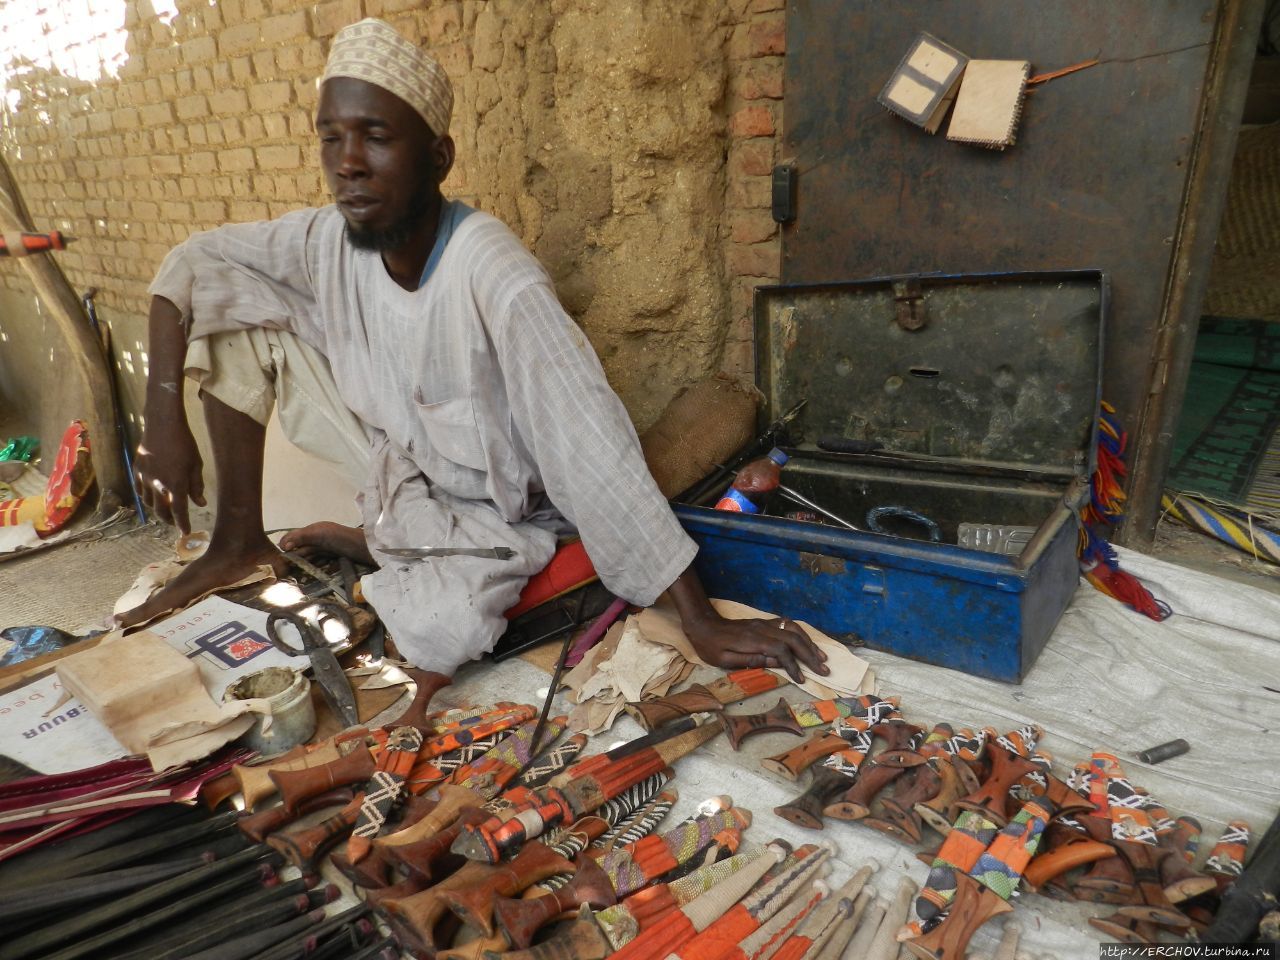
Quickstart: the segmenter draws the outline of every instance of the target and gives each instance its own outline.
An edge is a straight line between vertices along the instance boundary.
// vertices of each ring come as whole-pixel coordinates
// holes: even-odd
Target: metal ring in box
[[[866,524],[871,531],[882,534],[889,534],[880,524],[881,519],[887,517],[898,517],[919,524],[927,530],[931,542],[941,542],[941,529],[938,523],[922,514],[902,506],[886,505],[870,509],[866,516]]]

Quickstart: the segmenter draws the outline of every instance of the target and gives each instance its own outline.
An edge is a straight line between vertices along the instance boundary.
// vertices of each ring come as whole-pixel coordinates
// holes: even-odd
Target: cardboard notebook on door
[[[974,60],[970,61],[965,71],[947,134],[949,140],[974,144],[991,149],[1003,150],[1014,143],[1031,65],[1027,61],[1005,60]]]
[[[922,32],[914,41],[877,98],[878,102],[892,112],[931,133],[937,132],[954,97],[969,58],[926,32]]]

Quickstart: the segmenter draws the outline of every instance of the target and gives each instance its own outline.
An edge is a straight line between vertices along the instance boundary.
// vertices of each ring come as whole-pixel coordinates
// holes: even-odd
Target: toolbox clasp
[[[816,576],[821,574],[840,575],[846,573],[846,564],[843,559],[816,553],[802,551],[798,553],[801,568],[811,575]]]
[[[899,327],[906,331],[917,331],[927,326],[927,317],[922,286],[918,277],[909,277],[893,282],[893,292],[896,309],[896,321]]]

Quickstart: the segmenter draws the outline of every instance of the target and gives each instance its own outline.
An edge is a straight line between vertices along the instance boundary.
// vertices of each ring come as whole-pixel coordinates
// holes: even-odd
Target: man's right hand
[[[157,416],[148,415],[145,433],[134,460],[134,485],[147,509],[167,523],[175,524],[183,535],[191,531],[188,500],[200,506],[207,506],[203,491],[202,460],[193,435],[180,407]]]

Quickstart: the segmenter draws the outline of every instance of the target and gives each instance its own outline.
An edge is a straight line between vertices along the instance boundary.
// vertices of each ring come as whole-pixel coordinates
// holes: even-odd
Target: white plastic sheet
[[[1280,802],[1280,695],[1264,688],[1280,688],[1280,596],[1183,568],[1129,551],[1121,551],[1122,567],[1141,578],[1177,612],[1164,623],[1151,622],[1083,583],[1034,669],[1021,686],[993,682],[867,650],[858,650],[877,670],[880,695],[900,694],[904,716],[919,724],[941,721],[1006,729],[1033,721],[1047,730],[1041,745],[1055,755],[1055,770],[1062,775],[1097,747],[1117,753],[1128,775],[1178,815],[1194,815],[1203,822],[1202,859],[1227,820],[1240,817],[1265,830]],[[674,782],[681,798],[668,823],[689,815],[708,796],[727,793],[756,816],[746,838],[758,843],[779,836],[795,844],[828,840],[838,847],[831,882],[837,885],[870,858],[882,867],[869,883],[888,897],[904,874],[922,884],[928,871],[910,849],[863,825],[829,821],[821,833],[800,829],[772,813],[772,808],[796,796],[806,784],[790,784],[762,770],[758,760],[800,742],[783,733],[755,737],[735,754],[721,737],[677,764]],[[1087,917],[1109,915],[1114,907],[1060,902],[1035,895],[1018,896],[1012,916],[1023,927],[1021,953],[1060,960],[1095,960],[1104,937],[1088,925]],[[545,673],[516,658],[499,665],[469,664],[437,700],[443,705],[490,701],[545,685]],[[1134,752],[1180,735],[1192,743],[1190,753],[1153,767],[1139,763]],[[588,746],[590,753],[643,732],[624,715],[607,735]],[[978,930],[970,951],[991,954],[1000,937],[1001,919]],[[764,709],[778,698],[777,691],[729,708],[733,713]],[[700,666],[691,679],[706,682],[720,673]],[[789,699],[807,699],[802,690],[787,688]]]

